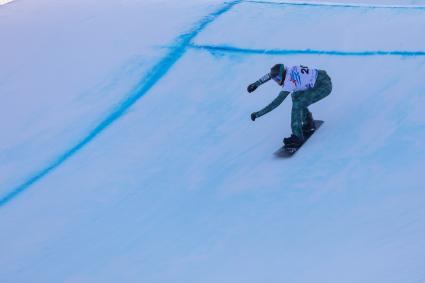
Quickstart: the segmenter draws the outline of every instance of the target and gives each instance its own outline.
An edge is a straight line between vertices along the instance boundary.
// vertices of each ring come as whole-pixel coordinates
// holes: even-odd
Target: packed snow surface
[[[143,282],[210,283],[263,282],[352,282],[425,283],[425,150],[425,36],[425,1],[225,1],[83,0],[19,0],[0,7],[0,283],[53,282]],[[283,137],[290,135],[290,98],[274,111],[252,122],[249,115],[273,101],[280,89],[271,81],[248,95],[246,86],[261,77],[276,63],[299,64],[326,70],[333,80],[333,90],[330,96],[310,107],[314,117],[326,122],[292,158],[282,159],[273,154],[280,148]]]

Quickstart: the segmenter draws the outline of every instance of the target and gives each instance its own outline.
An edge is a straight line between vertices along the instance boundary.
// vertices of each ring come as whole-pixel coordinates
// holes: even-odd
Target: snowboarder
[[[322,99],[330,94],[332,89],[332,85],[331,80],[327,73],[323,70],[311,69],[305,66],[287,66],[283,64],[277,64],[272,67],[270,72],[262,77],[258,80],[247,87],[247,91],[250,93],[256,90],[258,86],[272,79],[283,89],[275,99],[267,106],[261,110],[251,114],[252,121],[262,116],[271,111],[281,104],[290,93],[292,100],[291,125],[292,135],[284,140],[285,146],[300,147],[305,140],[305,136],[314,132],[315,128],[313,117],[311,112],[309,111],[308,106]]]

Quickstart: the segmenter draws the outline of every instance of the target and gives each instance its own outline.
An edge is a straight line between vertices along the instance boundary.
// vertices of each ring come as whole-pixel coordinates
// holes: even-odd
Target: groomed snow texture
[[[79,283],[219,283],[289,282],[357,283],[362,282],[425,283],[425,87],[425,1],[254,1],[64,0],[16,0],[0,7],[0,283],[52,282]],[[332,78],[333,90],[330,96],[310,107],[314,117],[326,122],[292,158],[280,158],[274,154],[280,148],[283,137],[290,135],[290,98],[274,111],[252,122],[249,115],[273,101],[280,89],[271,81],[248,95],[245,87],[266,73],[275,63],[300,64],[326,70]]]

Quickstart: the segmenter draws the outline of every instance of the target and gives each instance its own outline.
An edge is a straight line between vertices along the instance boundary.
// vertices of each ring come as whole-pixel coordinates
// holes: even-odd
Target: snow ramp
[[[208,3],[204,0],[188,25],[172,15],[176,6],[148,20],[161,31],[158,16],[180,24],[168,29],[178,34],[174,39],[150,37],[148,59],[133,67],[144,74],[138,78],[128,70],[132,79],[113,74],[115,95],[87,110],[85,102],[99,99],[86,93],[83,99],[70,99],[75,112],[55,124],[57,133],[68,132],[70,122],[77,124],[66,137],[58,140],[49,136],[26,147],[23,139],[12,153],[4,150],[0,159],[4,168],[25,168],[10,170],[0,185],[0,282],[384,282],[425,282],[425,194],[422,176],[425,165],[424,141],[425,135],[425,40],[422,33],[425,22],[425,6],[416,1],[350,2],[285,2],[241,1]],[[284,137],[290,134],[290,98],[272,112],[252,122],[249,115],[268,104],[279,92],[278,86],[270,81],[251,94],[246,93],[246,86],[266,73],[276,63],[301,64],[326,70],[333,80],[333,90],[330,96],[310,107],[314,117],[326,121],[319,131],[290,160],[274,156]],[[103,24],[96,6],[82,6],[82,21]],[[0,81],[0,89],[9,90],[7,81],[26,74],[15,71]],[[122,40],[119,45],[146,44],[135,35]],[[124,1],[117,14],[135,8]],[[108,32],[108,37],[119,36],[122,31],[118,27]],[[25,7],[25,1],[18,1],[4,7]],[[2,148],[11,147],[20,140],[17,136]],[[34,120],[41,110],[29,108]],[[124,63],[123,55],[110,65]],[[85,55],[83,45],[76,52]],[[121,48],[129,55],[135,50]],[[18,151],[24,147],[26,159]],[[14,132],[4,126],[3,133]],[[196,20],[201,10],[207,13]]]

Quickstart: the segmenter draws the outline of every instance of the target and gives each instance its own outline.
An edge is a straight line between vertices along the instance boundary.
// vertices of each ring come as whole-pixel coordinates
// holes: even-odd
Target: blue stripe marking
[[[299,3],[291,2],[278,2],[264,1],[246,0],[245,3],[261,4],[270,5],[277,5],[296,6],[319,7],[325,7],[348,8],[355,8],[378,9],[398,9],[425,10],[425,6],[421,6],[391,5],[381,5],[359,4],[354,4],[332,3],[309,3],[303,2]]]
[[[224,45],[219,46],[205,45],[190,45],[190,47],[194,49],[205,50],[214,53],[214,52],[223,53],[237,53],[247,55],[297,55],[301,54],[320,55],[343,56],[411,56],[425,56],[425,51],[360,51],[337,51],[329,50],[331,51],[322,50],[306,49],[302,50],[280,49],[253,49],[233,47]]]
[[[175,43],[169,53],[154,66],[147,74],[128,98],[124,100],[121,104],[93,129],[92,129],[88,135],[75,145],[69,149],[46,167],[42,169],[29,178],[23,183],[14,188],[4,195],[0,197],[0,208],[16,198],[20,194],[27,190],[35,183],[47,175],[66,161],[89,143],[112,124],[124,115],[131,106],[133,105],[153,87],[161,78],[165,76],[174,64],[182,57],[190,43],[203,29],[221,15],[229,10],[235,5],[242,1],[238,0],[227,3],[216,11],[208,15],[199,21],[190,31],[179,36],[175,41]]]

